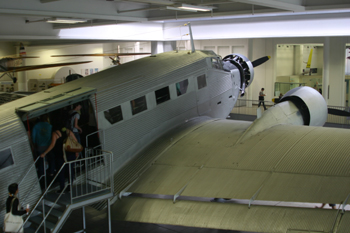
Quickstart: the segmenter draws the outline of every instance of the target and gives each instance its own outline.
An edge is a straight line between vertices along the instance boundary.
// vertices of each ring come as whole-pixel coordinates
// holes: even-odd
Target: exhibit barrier
[[[233,114],[256,116],[257,112],[257,107],[259,103],[259,100],[245,100],[239,99],[234,107],[231,112]],[[340,116],[339,116],[328,114],[327,120],[326,122],[327,126],[333,127],[344,128],[350,128],[350,117]],[[328,106],[328,108],[331,108],[344,111],[350,112],[350,108],[348,107],[334,106]],[[271,101],[265,101],[265,104],[267,108],[272,107],[275,103]],[[263,108],[261,105],[262,110],[263,112]]]

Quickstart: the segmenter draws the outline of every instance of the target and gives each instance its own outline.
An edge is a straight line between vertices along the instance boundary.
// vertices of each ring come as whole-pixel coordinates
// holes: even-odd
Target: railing
[[[89,138],[94,135],[97,134],[97,136],[98,136],[100,140],[100,144],[94,147],[93,149],[97,149],[95,148],[100,147],[100,149],[103,149],[103,145],[106,143],[104,141],[105,137],[104,130],[100,130],[102,129],[99,130],[94,132],[87,135],[86,138],[86,150],[89,150],[92,148],[89,149]]]
[[[79,171],[80,173],[79,178],[77,178],[76,183],[79,185],[75,185],[70,192],[71,196],[71,204],[77,199],[100,191],[109,190],[113,191],[113,187],[114,183],[110,181],[113,177],[112,163],[113,161],[113,153],[108,151],[96,150],[101,154],[73,161],[67,162],[68,166],[69,167],[73,166],[75,170],[75,174],[77,174],[79,167],[84,167],[81,165],[85,165],[85,169]],[[71,168],[69,171],[69,180],[71,180]]]
[[[80,198],[88,197],[93,194],[107,190],[113,193],[113,178],[112,171],[113,153],[108,151],[103,151],[103,154],[97,155],[92,157],[79,159],[77,160],[66,162],[63,164],[43,194],[36,203],[28,216],[24,222],[22,226],[24,226],[31,217],[32,217],[40,203],[43,205],[43,209],[42,213],[43,219],[36,231],[37,233],[44,224],[44,232],[46,233],[46,227],[45,223],[47,218],[59,200],[68,188],[69,187],[71,188],[70,193],[70,204],[75,204],[79,203]],[[69,178],[67,184],[57,198],[52,206],[47,213],[45,213],[44,202],[44,197],[46,196],[61,172],[64,172],[67,166],[69,170]],[[75,174],[80,173],[79,176],[72,186],[71,182],[72,172],[74,170]],[[83,163],[86,165],[84,170],[78,171],[79,167],[77,169],[74,165],[78,164],[82,165]]]
[[[257,107],[259,103],[259,100],[246,100],[238,99],[234,107],[231,112],[232,113],[248,115],[252,115],[256,116],[257,112]],[[274,102],[270,101],[264,101],[266,107],[268,108],[274,105]]]
[[[239,99],[236,104],[234,108],[232,109],[231,113],[238,114],[251,115],[256,116],[257,112],[257,107],[259,103],[259,100],[245,100]],[[326,123],[335,124],[339,127],[345,128],[349,128],[350,126],[350,117],[331,115],[333,114],[328,114],[327,120]],[[331,108],[346,111],[350,111],[348,107],[334,106],[328,106],[328,108]],[[265,104],[267,108],[268,108],[274,105],[275,103],[271,101],[265,101]]]
[[[35,186],[36,185],[40,184],[41,180],[44,179],[44,186],[46,190],[46,184],[47,184],[46,180],[47,176],[46,175],[46,171],[45,167],[46,161],[45,156],[43,159],[43,163],[44,169],[43,167],[44,174],[38,179],[30,177],[34,180],[33,182],[33,186],[32,184],[30,190],[26,192],[26,196],[20,200],[24,203],[26,202],[26,200],[31,193],[31,192]],[[37,158],[27,171],[23,178],[22,179],[18,184],[19,190],[21,190],[21,188],[20,188],[22,184],[26,179],[28,176],[28,175],[33,168],[36,170],[36,165],[40,158],[40,156],[37,157]]]

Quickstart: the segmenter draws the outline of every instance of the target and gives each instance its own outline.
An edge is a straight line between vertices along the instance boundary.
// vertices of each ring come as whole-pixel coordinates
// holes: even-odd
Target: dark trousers
[[[53,153],[49,152],[45,157],[45,160],[48,162],[49,166],[49,173],[50,175],[55,173],[55,158]],[[38,161],[38,172],[39,178],[43,175],[44,175],[45,168],[44,159],[40,157]],[[46,147],[39,147],[36,149],[37,155],[38,156],[39,156],[48,148]]]
[[[66,164],[62,170],[61,171],[58,177],[60,184],[60,188],[61,190],[64,189],[65,185],[65,180],[66,168],[67,170],[69,165],[70,169],[71,183],[72,186],[75,175],[74,163],[70,163],[72,164]],[[66,152],[66,154],[67,162],[72,161],[74,161],[76,158],[75,153],[70,152]],[[63,158],[61,159],[60,160],[60,168],[64,163],[64,162]],[[69,178],[69,173],[68,176]]]
[[[263,106],[265,111],[267,109],[265,105],[264,100],[259,100],[258,109],[262,103]]]

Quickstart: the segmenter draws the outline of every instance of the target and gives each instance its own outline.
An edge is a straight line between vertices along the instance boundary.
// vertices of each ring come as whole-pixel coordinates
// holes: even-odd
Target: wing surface
[[[350,131],[341,129],[284,125],[277,125],[253,136],[242,142],[236,143],[251,123],[228,120],[207,120],[165,136],[173,139],[171,144],[158,151],[149,167],[144,167],[127,191],[144,195],[119,199],[116,209],[120,209],[119,218],[124,220],[237,230],[263,232],[285,232],[289,229],[309,230],[322,232],[326,229],[330,231],[337,221],[338,230],[350,228],[349,213],[339,214],[336,210],[314,209],[315,203],[342,203],[350,193],[350,145],[348,141]],[[148,153],[161,145],[162,141],[157,141],[142,153]],[[210,202],[214,198],[234,199],[225,203]],[[252,207],[248,209],[249,200],[254,201]],[[178,195],[180,200],[173,201]],[[166,200],[158,198],[163,196]],[[247,222],[253,222],[250,226]]]

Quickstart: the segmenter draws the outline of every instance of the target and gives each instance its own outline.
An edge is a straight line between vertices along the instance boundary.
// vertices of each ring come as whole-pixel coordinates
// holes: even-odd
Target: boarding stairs
[[[88,152],[84,158],[64,163],[51,182],[47,187],[35,205],[31,210],[24,222],[24,231],[27,233],[55,233],[59,231],[72,211],[81,207],[83,211],[83,227],[82,232],[86,231],[85,216],[85,206],[104,201],[107,205],[109,214],[110,199],[113,197],[113,179],[112,168],[113,156],[112,152],[95,149]],[[65,181],[66,186],[61,193],[56,193],[55,182],[58,181],[58,174],[65,169],[68,170],[69,178]],[[70,181],[73,170],[77,176],[71,185]],[[110,231],[111,233],[111,228],[109,223]]]

